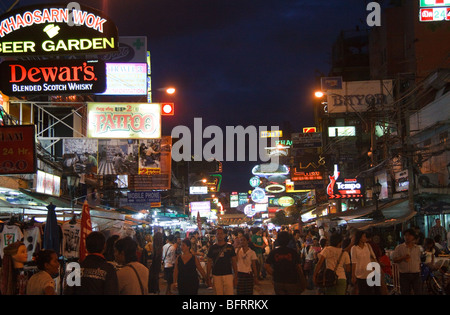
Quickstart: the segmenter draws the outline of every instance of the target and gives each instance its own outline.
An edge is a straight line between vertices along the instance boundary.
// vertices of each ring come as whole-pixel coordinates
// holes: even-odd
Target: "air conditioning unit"
[[[429,174],[424,174],[416,175],[416,182],[418,186],[418,188],[428,188],[439,187],[439,184],[438,173],[427,173]]]

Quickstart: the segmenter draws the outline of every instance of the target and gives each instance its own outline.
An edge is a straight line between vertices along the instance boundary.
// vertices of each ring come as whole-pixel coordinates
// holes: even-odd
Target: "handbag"
[[[332,287],[336,285],[338,278],[336,271],[340,261],[343,254],[342,250],[341,253],[334,269],[334,270],[327,268],[326,269],[326,265],[325,260],[323,263],[321,268],[317,274],[316,279],[316,285],[320,288]]]

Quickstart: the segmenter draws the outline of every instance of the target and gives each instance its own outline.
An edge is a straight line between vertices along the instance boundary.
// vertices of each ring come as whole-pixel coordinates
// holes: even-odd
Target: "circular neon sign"
[[[255,188],[251,194],[251,199],[255,202],[261,202],[265,200],[266,195],[264,190],[260,188]]]
[[[278,199],[278,203],[280,206],[287,207],[294,205],[295,201],[292,197],[286,196],[285,196]]]
[[[258,187],[261,183],[261,181],[259,177],[257,176],[253,176],[249,181],[249,182],[252,187]]]
[[[267,186],[266,185],[265,189],[267,192],[274,193],[280,193],[285,191],[285,186],[280,184],[272,184]]]

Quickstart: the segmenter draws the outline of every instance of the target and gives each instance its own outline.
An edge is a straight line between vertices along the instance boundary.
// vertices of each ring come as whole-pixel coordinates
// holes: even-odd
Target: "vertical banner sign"
[[[37,168],[35,134],[35,125],[23,125],[19,126],[0,126],[0,174],[31,174],[36,173]]]
[[[85,201],[82,208],[81,225],[80,244],[79,249],[79,254],[80,256],[79,259],[81,263],[85,258],[87,254],[86,245],[86,239],[88,235],[92,232],[92,226],[90,214],[90,209],[87,200],[85,200]]]
[[[25,6],[6,13],[0,16],[0,57],[63,55],[84,54],[99,54],[117,51],[118,47],[118,31],[111,19],[100,11],[78,3],[73,2],[69,4],[48,4],[33,6]]]
[[[202,224],[200,214],[200,212],[197,212],[197,224],[200,237],[201,235],[202,237]]]

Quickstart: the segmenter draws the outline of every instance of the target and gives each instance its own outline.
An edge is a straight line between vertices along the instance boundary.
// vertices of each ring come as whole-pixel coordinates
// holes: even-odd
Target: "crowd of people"
[[[290,230],[286,227],[279,230],[256,227],[233,229],[219,227],[202,235],[195,231],[186,237],[176,233],[167,235],[161,231],[147,236],[145,248],[140,248],[137,242],[130,237],[111,236],[107,240],[102,232],[91,232],[86,239],[87,257],[80,262],[81,279],[67,279],[77,274],[66,270],[66,278],[62,285],[62,295],[135,295],[162,294],[197,295],[201,284],[218,295],[252,295],[256,286],[265,279],[271,280],[276,295],[302,294],[306,289],[311,294],[340,295],[374,295],[389,294],[394,276],[392,266],[396,263],[401,294],[424,294],[422,273],[425,266],[433,270],[437,254],[449,253],[447,244],[440,244],[430,237],[437,237],[432,232],[427,239],[413,228],[403,231],[403,238],[389,256],[375,236],[364,230],[334,230],[326,231],[322,228],[311,228],[299,230]],[[5,248],[0,282],[2,295],[17,294],[57,294],[54,276],[58,274],[60,265],[57,255],[53,250],[43,250],[35,254],[36,267],[40,271],[27,278],[23,272],[26,249],[23,243],[17,242]],[[319,277],[322,266],[334,271],[337,280],[330,286],[323,286]],[[377,268],[366,268],[370,263],[379,265],[378,278],[371,272]],[[160,288],[161,276],[165,282],[164,294]]]

